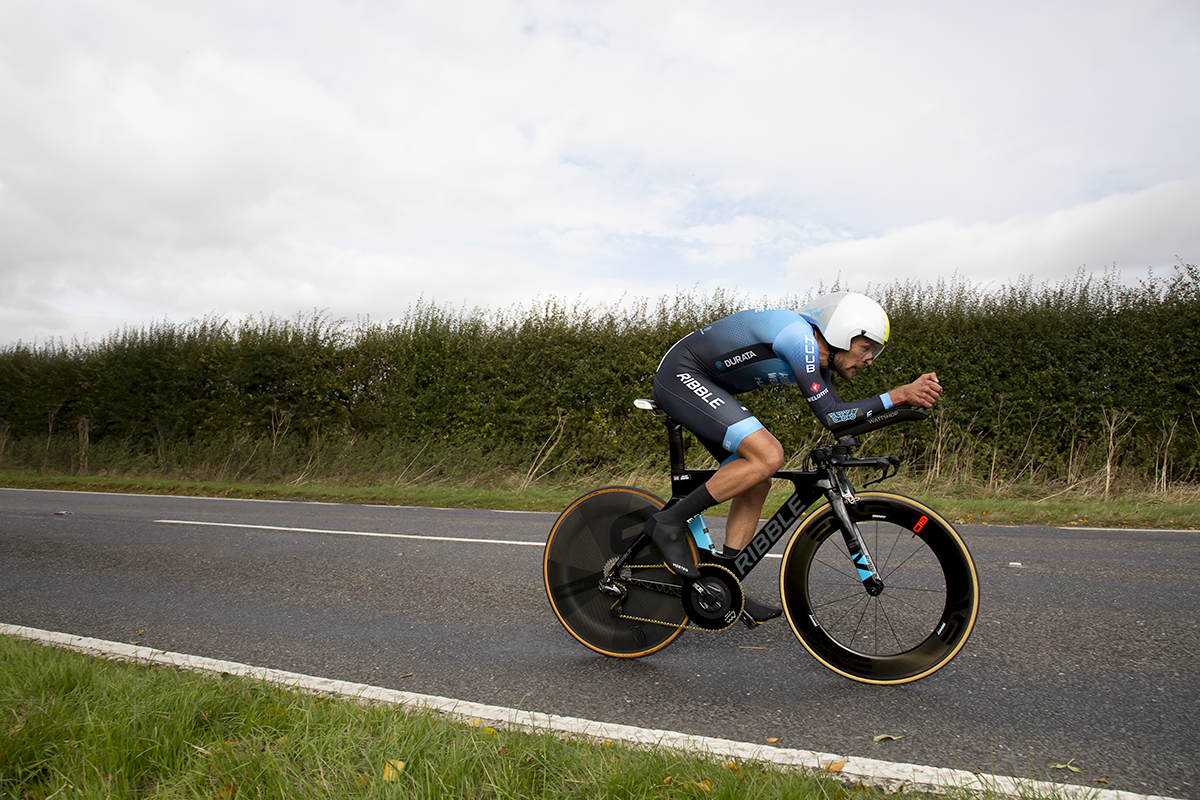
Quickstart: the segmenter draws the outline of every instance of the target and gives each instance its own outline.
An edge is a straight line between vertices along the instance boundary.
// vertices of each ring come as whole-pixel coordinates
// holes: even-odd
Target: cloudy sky
[[[415,302],[496,309],[553,297],[598,303],[720,287],[758,298],[801,294],[835,279],[858,290],[900,279],[950,277],[996,286],[1026,275],[1039,283],[1116,267],[1130,281],[1200,260],[1200,3],[1190,0],[943,2],[707,2],[703,0],[407,2],[346,1],[0,0],[0,343],[101,338],[124,325],[258,314],[397,319]]]

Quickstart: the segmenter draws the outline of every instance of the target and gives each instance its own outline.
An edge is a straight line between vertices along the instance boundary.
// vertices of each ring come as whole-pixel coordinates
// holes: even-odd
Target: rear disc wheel
[[[622,585],[620,574],[612,576],[625,593],[621,598],[604,593],[598,588],[608,566],[628,550],[641,535],[646,520],[663,508],[663,502],[653,495],[638,489],[620,486],[599,488],[575,500],[556,520],[548,538],[544,554],[544,579],[548,600],[558,619],[574,638],[594,651],[611,657],[632,658],[648,655],[666,647],[682,633],[688,619],[678,597],[633,585]],[[680,580],[664,567],[659,549],[648,544],[622,572],[654,582],[679,584]]]

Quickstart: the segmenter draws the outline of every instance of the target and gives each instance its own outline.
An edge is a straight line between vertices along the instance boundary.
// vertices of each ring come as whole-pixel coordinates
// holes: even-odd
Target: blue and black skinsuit
[[[766,386],[799,384],[811,409],[825,427],[834,432],[893,406],[887,393],[856,402],[844,402],[831,385],[831,370],[820,368],[818,347],[812,322],[797,312],[783,309],[743,310],[690,333],[670,348],[657,369],[653,385],[655,403],[694,434],[721,464],[733,458],[743,438],[764,427],[734,396]]]

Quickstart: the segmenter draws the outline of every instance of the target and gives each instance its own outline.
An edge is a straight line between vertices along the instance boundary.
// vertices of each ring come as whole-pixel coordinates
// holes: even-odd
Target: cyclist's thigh
[[[700,366],[685,347],[678,345],[667,354],[656,373],[653,386],[655,402],[670,416],[694,434],[716,459],[722,463],[736,453],[737,447],[746,436],[764,427],[750,411],[731,393],[717,384]]]

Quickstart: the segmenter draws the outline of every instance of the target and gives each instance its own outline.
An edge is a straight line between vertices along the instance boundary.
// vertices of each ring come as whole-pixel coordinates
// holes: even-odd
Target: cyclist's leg
[[[722,557],[734,560],[756,533],[765,501],[771,487],[771,478],[766,478],[733,497],[727,521]],[[744,596],[744,611],[759,624],[783,615],[782,607],[759,602],[748,596]]]
[[[742,550],[753,537],[757,530],[758,524],[762,516],[762,510],[771,487],[771,480],[767,478],[733,497],[726,523],[724,545],[726,550]]]
[[[761,423],[729,392],[721,387],[711,378],[683,344],[679,343],[665,356],[656,373],[653,388],[655,401],[669,415],[694,434],[720,462],[730,457],[743,438],[762,429]],[[698,553],[687,527],[687,520],[721,501],[712,495],[707,482],[647,522],[646,531],[663,554],[666,565],[673,572],[692,581],[699,578]]]
[[[737,457],[726,461],[707,483],[710,492],[718,502],[733,498],[726,530],[726,544],[739,550],[747,544],[755,533],[762,509],[771,486],[771,476],[782,467],[784,459],[783,447],[770,432],[763,427],[743,439],[737,449]]]
[[[708,483],[717,497],[732,493],[722,556],[733,560],[755,535],[772,482],[771,476],[781,467],[784,459],[782,446],[765,428],[746,437],[738,448],[738,457],[727,460]],[[782,615],[783,607],[761,603],[748,596],[744,596],[744,610],[755,622],[762,623]]]
[[[749,533],[739,530],[736,534],[742,545],[752,537],[765,494],[758,486],[765,482],[769,490],[769,478],[783,463],[783,448],[749,410],[715,382],[684,346],[678,345],[662,361],[654,379],[654,397],[659,406],[696,436],[721,464],[714,477],[670,508],[656,515],[647,528],[673,572],[688,578],[698,577],[695,548],[686,530],[686,521],[707,508],[750,491],[750,495],[738,503],[742,516],[751,520]],[[749,507],[757,500],[758,509]]]

